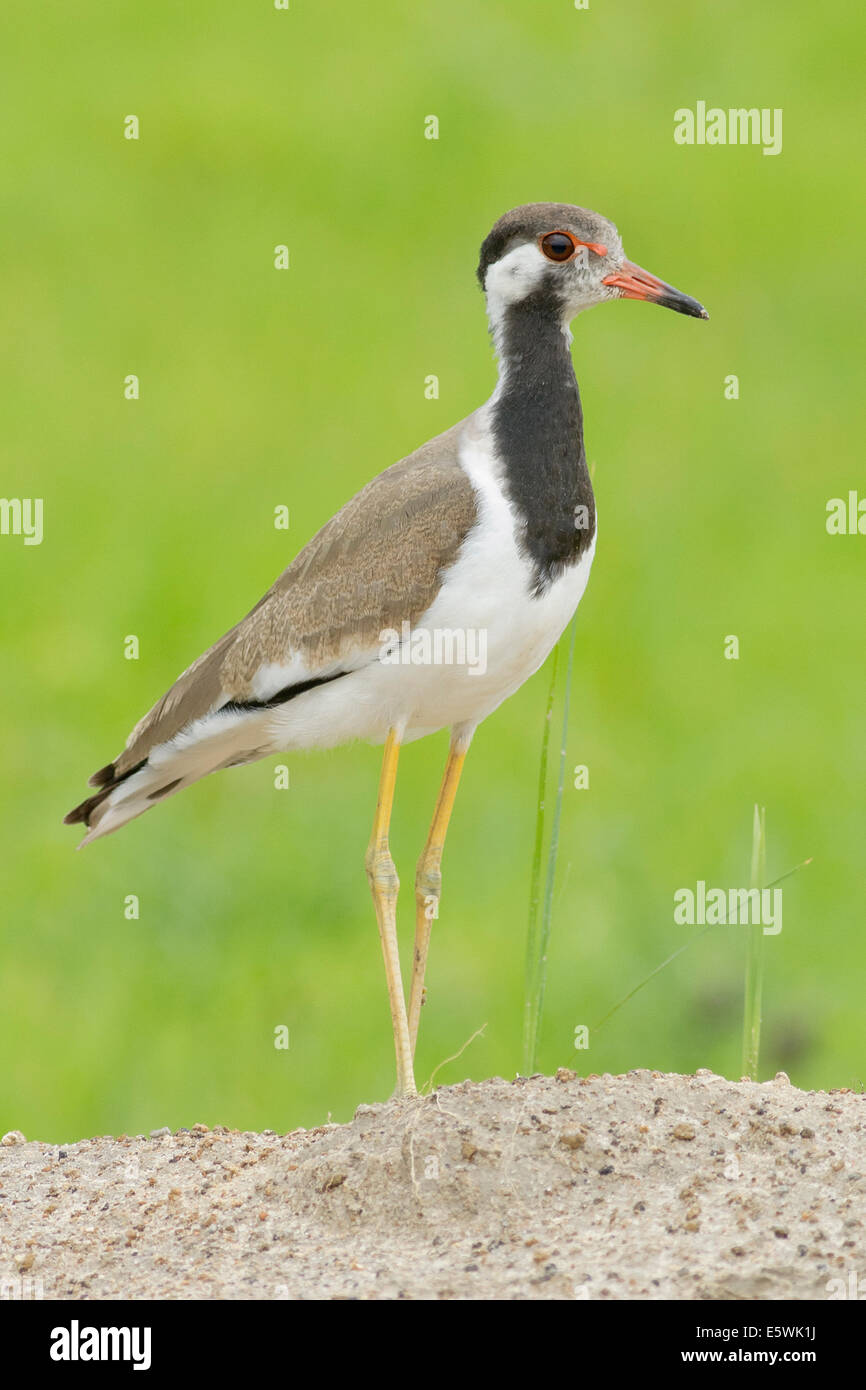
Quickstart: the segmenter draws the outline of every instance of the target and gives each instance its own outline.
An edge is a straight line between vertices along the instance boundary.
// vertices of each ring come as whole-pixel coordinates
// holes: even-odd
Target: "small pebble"
[[[0,1140],[1,1146],[10,1146],[27,1142],[24,1134],[20,1131],[13,1130],[4,1134]]]
[[[679,1123],[672,1129],[672,1137],[679,1140],[690,1141],[696,1137],[696,1132],[692,1125],[683,1123]]]
[[[156,1129],[150,1131],[150,1137],[155,1138],[167,1136],[171,1134],[171,1129],[167,1126],[163,1126],[163,1127]]]
[[[573,1150],[579,1149],[584,1147],[586,1142],[586,1136],[578,1131],[566,1131],[561,1134],[559,1142],[563,1146]]]

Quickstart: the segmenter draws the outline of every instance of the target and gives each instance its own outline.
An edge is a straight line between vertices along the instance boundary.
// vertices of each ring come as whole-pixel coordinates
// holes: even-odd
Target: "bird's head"
[[[592,211],[567,204],[541,203],[517,206],[498,220],[482,244],[477,275],[487,297],[488,311],[494,330],[508,309],[524,303],[558,314],[564,326],[582,310],[615,298],[643,299],[694,317],[709,318],[702,305],[627,259],[617,229],[609,220]]]

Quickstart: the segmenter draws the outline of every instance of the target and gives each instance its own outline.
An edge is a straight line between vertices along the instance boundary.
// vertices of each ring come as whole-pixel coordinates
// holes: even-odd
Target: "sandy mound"
[[[848,1287],[849,1273],[866,1269],[866,1097],[847,1092],[804,1093],[781,1076],[765,1084],[733,1083],[704,1071],[691,1078],[643,1071],[624,1076],[535,1078],[447,1086],[418,1101],[359,1107],[353,1122],[277,1136],[203,1127],[144,1138],[96,1138],[60,1149],[7,1136],[0,1151],[0,1280],[49,1298],[385,1298],[824,1299]]]

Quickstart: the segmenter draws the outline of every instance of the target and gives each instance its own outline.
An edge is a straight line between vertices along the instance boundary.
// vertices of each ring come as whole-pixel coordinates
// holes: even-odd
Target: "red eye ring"
[[[563,263],[571,258],[577,250],[577,241],[570,233],[562,230],[555,230],[542,236],[539,240],[540,249],[547,259],[559,263]]]
[[[586,242],[575,237],[569,232],[557,229],[540,237],[538,243],[541,250],[547,259],[559,263],[564,263],[573,257],[577,252],[578,248],[584,247],[601,257],[606,257],[608,248],[600,243]]]

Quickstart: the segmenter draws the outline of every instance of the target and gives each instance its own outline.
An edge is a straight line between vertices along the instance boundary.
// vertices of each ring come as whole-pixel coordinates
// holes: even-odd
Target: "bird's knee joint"
[[[419,866],[416,876],[416,895],[418,899],[426,901],[431,898],[437,902],[441,894],[442,877],[439,865],[433,865],[422,862]]]
[[[368,848],[365,858],[365,865],[368,879],[372,888],[381,891],[386,891],[396,894],[399,889],[399,880],[396,867],[387,845],[383,846],[373,844]]]

